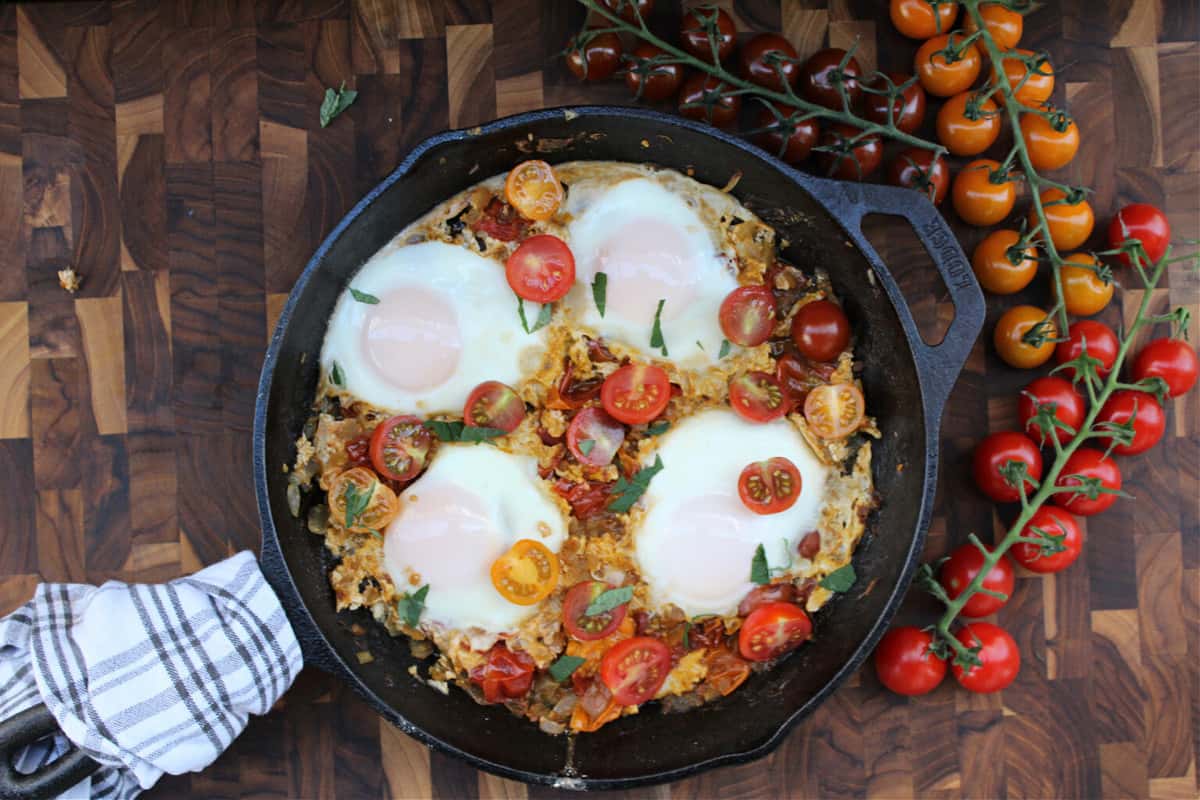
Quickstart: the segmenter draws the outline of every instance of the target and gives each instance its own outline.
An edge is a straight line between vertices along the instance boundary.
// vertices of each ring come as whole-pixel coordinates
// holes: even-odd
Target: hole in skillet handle
[[[29,774],[18,772],[14,765],[15,757],[22,748],[52,734],[60,732],[57,722],[45,704],[38,704],[0,722],[0,800],[44,800],[58,796],[99,769],[101,765],[77,747],[73,746],[56,760]]]
[[[902,217],[886,214],[872,213],[864,216],[861,227],[864,235],[890,270],[906,301],[923,340],[928,346],[935,347],[943,341],[954,319],[955,309],[945,282],[940,273],[933,266],[932,260],[922,241],[908,220]]]

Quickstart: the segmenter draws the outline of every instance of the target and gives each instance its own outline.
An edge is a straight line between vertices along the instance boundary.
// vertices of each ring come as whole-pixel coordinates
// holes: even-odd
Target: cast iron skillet
[[[255,480],[263,528],[262,566],[295,627],[307,661],[345,680],[384,717],[422,742],[507,778],[577,789],[626,788],[679,778],[718,765],[750,760],[768,753],[794,724],[832,693],[869,653],[904,595],[921,552],[935,491],[939,424],[944,402],[983,323],[984,300],[960,248],[937,211],[924,197],[908,190],[821,180],[795,171],[759,149],[708,126],[647,110],[615,107],[580,107],[519,114],[472,130],[442,133],[417,146],[396,170],[358,204],[321,245],[292,290],[265,358],[256,406],[254,437]],[[784,256],[803,267],[827,269],[852,321],[870,411],[877,419],[884,438],[875,445],[874,477],[884,504],[870,519],[869,534],[853,558],[859,581],[815,616],[816,639],[767,673],[755,676],[730,696],[685,714],[665,715],[653,707],[577,738],[549,736],[501,708],[479,706],[459,689],[444,695],[416,682],[406,671],[414,661],[404,640],[389,637],[363,613],[336,615],[322,541],[287,511],[285,463],[290,463],[317,382],[319,350],[334,303],[357,269],[404,226],[449,196],[534,154],[552,163],[581,159],[648,162],[683,171],[716,187],[742,172],[733,193],[790,242]],[[912,224],[948,287],[956,317],[939,347],[924,344],[893,277],[859,230],[862,218],[871,212],[903,216]],[[366,647],[375,657],[363,666],[354,656]],[[351,635],[354,621],[368,630],[365,638]]]

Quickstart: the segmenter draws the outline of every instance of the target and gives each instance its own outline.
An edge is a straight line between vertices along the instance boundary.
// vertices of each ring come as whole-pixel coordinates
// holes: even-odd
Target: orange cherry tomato
[[[900,33],[908,38],[924,40],[951,31],[958,12],[958,4],[954,2],[939,2],[936,6],[926,0],[890,0],[890,17],[893,24]]]
[[[977,155],[988,149],[996,140],[1002,127],[1002,120],[996,104],[990,99],[985,99],[973,92],[967,90],[952,97],[944,103],[937,116],[937,138],[953,155],[966,156]]]
[[[1025,288],[1035,277],[1038,265],[1036,248],[1032,246],[1019,248],[1020,234],[1015,230],[1001,229],[992,232],[976,246],[972,256],[972,267],[979,282],[984,289],[994,294],[1012,294]]]
[[[331,522],[352,532],[364,533],[384,530],[399,514],[399,500],[393,491],[379,480],[373,471],[365,467],[356,467],[338,474],[331,483],[327,494]]]
[[[1020,116],[1020,129],[1026,144],[1030,159],[1035,169],[1042,171],[1056,170],[1070,163],[1078,152],[1080,137],[1077,124],[1069,117],[1056,111],[1052,120],[1033,112],[1026,112]]]
[[[492,564],[490,572],[493,585],[506,600],[517,605],[533,605],[545,598],[557,587],[559,576],[558,557],[541,543],[530,539],[521,539]]]
[[[823,439],[841,439],[853,433],[862,425],[865,414],[865,400],[860,390],[854,384],[825,384],[815,387],[806,397],[803,410],[806,421],[813,432]]]
[[[505,184],[505,194],[508,201],[525,219],[536,220],[546,220],[552,217],[558,209],[564,197],[564,191],[552,168],[547,162],[539,160],[530,160],[520,163],[510,171]]]
[[[1023,17],[1020,13],[1011,10],[998,3],[987,3],[980,6],[979,12],[983,20],[983,24],[1001,49],[1006,50],[1014,48],[1018,43],[1023,33]],[[972,15],[968,14],[964,16],[964,28],[969,33],[974,33],[978,28]]]
[[[965,37],[959,32],[937,36],[928,40],[919,48],[914,61],[914,71],[927,92],[938,97],[948,97],[965,91],[971,87],[980,74],[982,63],[980,53],[973,43],[963,47],[962,43]],[[954,51],[947,57],[946,49]]]
[[[999,355],[1009,365],[1017,368],[1030,369],[1044,364],[1054,354],[1057,328],[1052,319],[1048,319],[1045,311],[1034,306],[1020,305],[1010,309],[1001,316],[994,331],[993,341]],[[1029,344],[1024,339],[1025,335],[1035,326],[1039,326],[1039,333],[1042,338],[1041,344]]]
[[[1114,285],[1111,280],[1106,281],[1095,271],[1083,266],[1075,266],[1069,263],[1062,268],[1061,276],[1064,302],[1068,313],[1077,316],[1091,316],[1105,308],[1113,297]],[[1099,266],[1097,259],[1089,253],[1078,252],[1066,256],[1066,262]]]
[[[957,214],[968,224],[983,227],[999,224],[1012,211],[1016,198],[1016,188],[1011,178],[999,174],[1000,163],[989,159],[978,159],[967,164],[954,179],[952,187],[952,201]]]
[[[1073,205],[1063,202],[1068,196],[1061,190],[1053,187],[1042,191],[1040,196],[1051,240],[1059,251],[1071,250],[1082,245],[1092,233],[1095,219],[1091,205],[1083,198]],[[1036,216],[1031,206],[1028,219],[1031,226],[1037,225]]]
[[[1055,82],[1053,66],[1043,57],[1039,57],[1034,69],[1029,69],[1023,61],[1015,57],[1016,55],[1028,57],[1036,55],[1031,51],[1022,49],[1009,49],[1010,55],[1003,56],[1001,60],[1004,71],[1010,85],[1014,91],[1018,102],[1028,107],[1037,107],[1047,102],[1052,94]],[[1003,94],[997,93],[998,102],[1003,103]],[[997,76],[993,67],[993,80]]]

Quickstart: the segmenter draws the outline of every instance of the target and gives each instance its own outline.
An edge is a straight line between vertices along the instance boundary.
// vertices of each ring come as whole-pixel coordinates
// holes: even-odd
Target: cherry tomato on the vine
[[[700,71],[688,77],[684,83],[678,98],[679,113],[688,118],[705,121],[717,127],[723,128],[731,126],[736,122],[741,106],[741,95],[731,94],[729,85]]]
[[[1098,260],[1089,253],[1079,252],[1066,256],[1067,264],[1062,267],[1060,275],[1062,283],[1064,304],[1068,313],[1075,316],[1090,316],[1099,312],[1111,301],[1115,287],[1112,281],[1105,281],[1097,271],[1083,265],[1100,266]]]
[[[936,205],[941,205],[949,189],[949,168],[943,156],[921,148],[912,147],[898,152],[890,163],[887,172],[887,181],[893,185],[909,188],[922,192]]]
[[[898,626],[889,630],[880,641],[874,653],[874,663],[877,675],[884,686],[895,693],[908,696],[924,695],[936,688],[944,679],[947,669],[945,661],[935,656],[929,649],[933,639],[931,634],[912,626]]]
[[[793,318],[791,332],[793,340],[800,354],[813,361],[828,362],[836,360],[849,344],[850,334],[850,324],[845,314],[839,306],[831,301],[822,299],[809,302],[799,308]]]
[[[1071,324],[1067,339],[1059,343],[1055,349],[1055,362],[1060,365],[1078,358],[1084,352],[1085,346],[1088,356],[1101,362],[1096,368],[1100,378],[1107,376],[1116,360],[1119,344],[1116,336],[1108,326],[1095,320],[1081,320]],[[1075,370],[1067,367],[1062,374],[1069,378],[1076,379]]]
[[[633,94],[651,102],[659,102],[674,96],[683,82],[684,70],[680,63],[665,63],[651,65],[647,62],[640,62],[635,60],[630,65],[625,77],[626,85]],[[663,54],[665,51],[650,43],[640,43],[634,50],[632,55],[637,59],[652,59]]]
[[[821,146],[833,148],[832,150],[822,150],[817,152],[817,165],[822,174],[843,180],[853,180],[860,181],[872,175],[879,167],[882,159],[883,147],[881,139],[875,134],[864,134],[858,129],[842,123],[834,123],[823,130],[820,137]]]
[[[621,39],[614,31],[599,33],[584,32],[581,36],[572,40],[568,47],[566,58],[568,68],[578,79],[595,82],[605,80],[613,74],[619,65],[622,51]]]
[[[918,49],[914,62],[914,70],[925,90],[930,94],[940,97],[948,97],[966,91],[974,84],[980,73],[982,63],[980,53],[974,43],[963,45],[965,37],[960,33],[951,33],[937,36],[928,40]]]
[[[1165,431],[1166,420],[1164,410],[1152,394],[1135,390],[1118,390],[1111,395],[1097,416],[1097,421],[1114,425],[1126,425],[1132,421],[1134,435],[1130,444],[1120,444],[1112,447],[1112,452],[1121,455],[1135,455],[1149,450],[1161,440]]]
[[[977,245],[972,255],[972,268],[982,287],[991,293],[1005,295],[1015,293],[1025,288],[1036,276],[1038,265],[1036,247],[1029,245],[1023,248],[1019,247],[1020,235],[1016,230],[1000,229],[992,232]]]
[[[756,142],[765,150],[791,164],[797,164],[807,159],[817,141],[819,133],[819,125],[815,119],[800,119],[796,109],[784,106],[777,106],[778,116],[768,107],[760,105],[756,113],[755,127],[762,130],[756,137]]]
[[[1108,229],[1108,240],[1110,247],[1117,248],[1127,239],[1135,239],[1140,241],[1152,264],[1158,262],[1165,253],[1170,240],[1170,226],[1165,214],[1150,204],[1135,203],[1123,207],[1113,218]],[[1124,253],[1118,256],[1127,267],[1131,265],[1130,260]]]
[[[1071,198],[1059,188],[1053,187],[1041,191],[1040,197],[1051,240],[1060,252],[1076,248],[1083,244],[1091,234],[1094,226],[1094,213],[1089,202],[1081,196],[1073,204]],[[1037,224],[1037,218],[1032,207],[1029,214],[1029,223],[1031,227]]]
[[[735,47],[736,26],[731,16],[722,9],[706,7],[694,9],[683,15],[680,27],[680,40],[684,50],[697,58],[713,63],[713,52],[709,37],[710,30],[716,38],[718,59],[723,61],[731,55]]]
[[[953,155],[972,156],[985,152],[996,140],[1002,127],[1002,118],[996,105],[990,98],[986,99],[972,91],[964,91],[948,99],[937,114],[937,138]]]
[[[979,11],[985,27],[992,36],[998,46],[1003,50],[1011,49],[1018,44],[1023,32],[1023,15],[1007,8],[999,3],[985,3],[980,6]],[[974,33],[978,28],[972,15],[966,14],[964,18],[964,27],[967,33]]]
[[[1023,369],[1035,368],[1045,363],[1054,354],[1057,329],[1053,319],[1048,319],[1045,311],[1034,306],[1020,305],[1010,309],[1001,316],[994,331],[993,342],[1000,357],[1011,366]],[[1033,341],[1025,341],[1028,334]],[[1035,328],[1035,333],[1030,333]]]
[[[1053,67],[1044,57],[1024,49],[1011,49],[1001,59],[1004,72],[1018,102],[1028,107],[1038,107],[1045,103],[1052,95],[1055,81]],[[1027,66],[1023,59],[1034,58],[1033,66]],[[1003,103],[1003,94],[998,92],[995,96]],[[995,79],[996,72],[993,66],[992,74]]]
[[[1055,408],[1054,414],[1057,419],[1070,427],[1071,432],[1055,426],[1054,435],[1061,443],[1066,443],[1079,431],[1085,416],[1085,405],[1083,397],[1070,381],[1058,376],[1051,375],[1037,378],[1024,388],[1018,398],[1018,414],[1023,430],[1037,442],[1044,444],[1049,440],[1034,421],[1039,405],[1053,404]]]
[[[627,22],[635,22],[639,19],[646,20],[653,11],[654,5],[654,0],[601,0],[608,9],[617,13]]]
[[[914,81],[891,102],[892,112],[892,123],[903,132],[914,133],[919,129],[925,117],[927,102],[926,93],[919,81]],[[888,124],[888,115],[889,98],[886,93],[888,85],[882,76],[876,76],[866,87],[872,90],[863,92],[864,117],[879,124]],[[898,88],[911,80],[913,76],[901,73],[889,72],[886,77]]]
[[[997,224],[1010,214],[1016,201],[1016,187],[1010,176],[1003,174],[999,163],[989,159],[979,159],[966,164],[954,179],[952,187],[952,197],[954,209],[965,223],[981,227],[989,227]]]
[[[1029,542],[1018,542],[1010,548],[1009,553],[1018,564],[1031,571],[1043,574],[1056,573],[1066,568],[1078,558],[1083,545],[1083,532],[1072,515],[1054,505],[1045,505],[1037,510],[1023,529],[1022,536],[1033,538],[1039,530],[1048,535],[1065,537],[1060,541],[1061,550],[1049,554],[1042,545]]]
[[[1138,381],[1152,377],[1162,378],[1167,383],[1169,396],[1178,397],[1186,393],[1195,385],[1200,367],[1195,349],[1182,340],[1171,338],[1160,338],[1149,343],[1137,354],[1132,369],[1133,380]]]
[[[798,86],[801,95],[810,102],[836,110],[843,109],[842,89],[844,90],[851,107],[856,105],[862,92],[859,80],[862,74],[857,60],[852,56],[847,57],[847,51],[837,48],[831,48],[814,53],[805,63],[799,75]]]
[[[1009,461],[1024,463],[1030,479],[1037,481],[1041,479],[1043,463],[1040,451],[1032,439],[1022,433],[1011,431],[1003,431],[990,434],[978,443],[974,451],[972,468],[975,484],[984,494],[997,503],[1012,503],[1020,500],[1020,493],[1017,487],[1009,484],[1000,470]],[[1027,496],[1035,490],[1035,484],[1026,479],[1025,489]]]
[[[1096,449],[1082,447],[1075,451],[1068,459],[1054,485],[1061,487],[1082,487],[1083,483],[1078,476],[1089,478],[1098,478],[1105,489],[1116,491],[1120,490],[1122,485],[1122,476],[1119,468],[1113,459]],[[1052,494],[1052,501],[1057,505],[1075,514],[1082,516],[1090,516],[1104,511],[1116,501],[1117,495],[1111,492],[1099,493],[1094,500],[1084,494],[1061,493]]]
[[[955,678],[964,688],[976,693],[990,693],[1001,690],[1012,683],[1020,669],[1020,653],[1017,644],[1005,630],[996,625],[985,622],[975,622],[964,626],[955,635],[968,648],[979,648],[977,655],[981,663],[966,669],[956,664],[951,666]]]
[[[784,91],[785,83],[790,86],[794,86],[800,71],[800,67],[794,47],[782,36],[772,33],[763,33],[757,35],[740,48],[739,59],[742,77],[774,91]],[[782,72],[783,80],[779,79]]]
[[[1072,161],[1078,150],[1080,143],[1080,136],[1078,128],[1074,120],[1064,115],[1058,115],[1052,120],[1035,112],[1024,112],[1020,118],[1020,127],[1031,162],[1037,171],[1050,171],[1062,168]]]
[[[909,38],[924,40],[951,31],[958,12],[958,4],[954,2],[940,2],[935,5],[927,0],[891,0],[889,12],[892,23],[901,34]]]
[[[976,592],[968,598],[961,611],[962,616],[976,618],[988,616],[1003,607],[1011,596],[1015,585],[1015,578],[1011,562],[1006,555],[1001,557],[986,574],[981,585],[985,589],[1007,595],[1004,599],[992,596],[984,592]],[[967,543],[957,548],[941,566],[938,575],[939,582],[952,600],[962,594],[981,571],[984,564],[984,555],[973,543]]]

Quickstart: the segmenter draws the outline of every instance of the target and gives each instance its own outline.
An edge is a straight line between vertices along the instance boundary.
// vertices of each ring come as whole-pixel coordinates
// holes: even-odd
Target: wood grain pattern
[[[620,81],[580,86],[556,58],[582,17],[571,0],[120,0],[0,6],[0,382],[0,473],[7,479],[0,528],[0,612],[26,600],[38,580],[165,580],[258,544],[249,456],[251,412],[261,356],[291,287],[314,249],[352,205],[428,134],[554,104],[631,101]],[[1122,461],[1126,489],[1136,497],[1087,522],[1085,555],[1072,570],[1054,577],[1019,573],[1017,594],[998,617],[1020,642],[1025,666],[1015,684],[997,696],[968,696],[949,682],[926,697],[907,699],[885,693],[870,668],[862,671],[764,760],[621,796],[685,799],[725,796],[853,798],[1196,797],[1200,730],[1200,392],[1172,401],[1165,442],[1148,455]],[[1080,155],[1059,177],[1091,186],[1099,220],[1134,199],[1163,206],[1178,238],[1200,238],[1200,14],[1190,0],[1061,0],[1028,18],[1023,46],[1046,48],[1059,72],[1055,101],[1071,108],[1084,134]],[[428,749],[383,722],[345,687],[311,670],[204,774],[164,778],[147,797],[454,798],[559,798],[563,793],[483,775]],[[1016,425],[1013,397],[1029,376],[1003,367],[984,337],[976,346],[945,412],[939,494],[925,556],[936,560],[968,537],[1002,531],[1007,520],[973,491],[966,467],[979,433]],[[856,41],[863,66],[909,71],[915,45],[892,30],[884,3],[859,0],[721,0],[747,40],[755,31],[781,31],[802,55]],[[953,312],[943,287],[910,235],[884,217],[866,230],[903,283],[924,335],[936,340]],[[1200,280],[1177,266],[1151,300],[1158,312],[1181,304],[1193,312],[1192,339],[1200,339]],[[358,102],[326,129],[317,116],[324,89],[344,82],[359,92]],[[695,0],[658,0],[654,23],[668,30]],[[1047,303],[1043,281],[1013,299],[989,301],[989,326],[1012,301]],[[1142,297],[1120,274],[1124,295],[1099,317],[1112,325]],[[59,289],[56,271],[72,265],[84,276],[78,298]],[[928,622],[932,601],[913,595],[900,618]],[[983,234],[952,222],[968,252]]]

